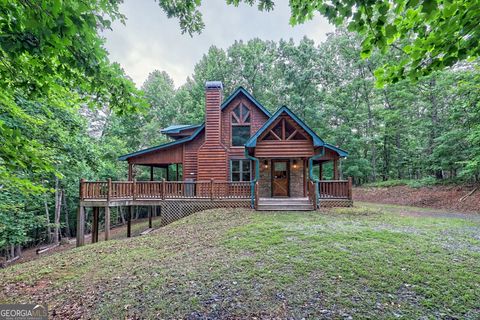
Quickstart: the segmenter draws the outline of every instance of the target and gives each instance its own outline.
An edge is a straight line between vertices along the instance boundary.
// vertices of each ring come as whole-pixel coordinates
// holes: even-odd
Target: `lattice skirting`
[[[324,208],[339,207],[349,207],[353,206],[353,202],[352,200],[344,199],[321,199],[320,202],[320,207]]]
[[[203,200],[187,201],[189,200],[169,200],[161,205],[161,222],[162,226],[167,225],[175,221],[199,211],[218,208],[250,208],[250,200]]]

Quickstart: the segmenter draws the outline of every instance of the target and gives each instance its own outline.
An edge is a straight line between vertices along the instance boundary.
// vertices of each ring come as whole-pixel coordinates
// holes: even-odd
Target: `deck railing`
[[[208,181],[115,181],[108,180],[106,181],[89,181],[81,180],[80,185],[80,196],[81,200],[146,200],[183,199],[248,199],[252,197],[251,182],[217,181],[212,180]],[[317,206],[319,201],[323,199],[352,199],[352,182],[350,178],[347,180],[323,180],[316,182],[309,181],[308,192],[308,196],[313,206]],[[254,190],[254,201],[257,200],[259,192],[257,183]]]
[[[196,181],[192,182],[186,181],[108,181],[86,181],[82,179],[80,182],[80,200],[144,200],[153,199],[157,200],[172,199],[247,199],[251,197],[251,182],[222,181]]]
[[[352,200],[352,181],[350,177],[348,180],[319,180],[318,184],[319,199],[347,199]]]

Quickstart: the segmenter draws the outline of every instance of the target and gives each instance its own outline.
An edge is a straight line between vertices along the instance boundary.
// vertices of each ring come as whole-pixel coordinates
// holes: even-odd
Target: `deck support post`
[[[80,205],[77,212],[77,220],[76,245],[78,247],[83,246],[85,243],[85,234],[84,236],[85,228],[85,207],[84,207]]]
[[[105,212],[105,241],[109,240],[110,236],[110,207],[107,203],[107,206],[104,208]]]
[[[128,238],[131,237],[131,226],[132,210],[132,206],[127,206],[127,236]]]
[[[152,228],[152,219],[154,207],[152,206],[150,206],[149,209],[149,228]]]
[[[92,235],[91,242],[94,243],[98,242],[98,238],[99,220],[99,207],[93,207],[93,212],[92,231]]]

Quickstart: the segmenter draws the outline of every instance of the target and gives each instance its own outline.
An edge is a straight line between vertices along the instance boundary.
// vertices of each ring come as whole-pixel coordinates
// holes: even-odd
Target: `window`
[[[231,181],[250,181],[251,179],[251,161],[249,160],[231,160],[231,167],[230,165],[231,173]]]
[[[250,111],[243,103],[234,108],[231,114],[231,120],[232,128],[231,132],[232,136],[232,141],[231,139],[232,146],[243,146],[247,142],[250,137]]]
[[[232,146],[242,146],[247,142],[250,137],[250,126],[233,126],[232,129]]]

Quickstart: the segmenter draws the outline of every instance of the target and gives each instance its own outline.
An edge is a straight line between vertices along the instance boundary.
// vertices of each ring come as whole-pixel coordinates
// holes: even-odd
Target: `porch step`
[[[260,198],[258,205],[258,210],[267,211],[309,211],[314,209],[312,205],[307,198]]]

